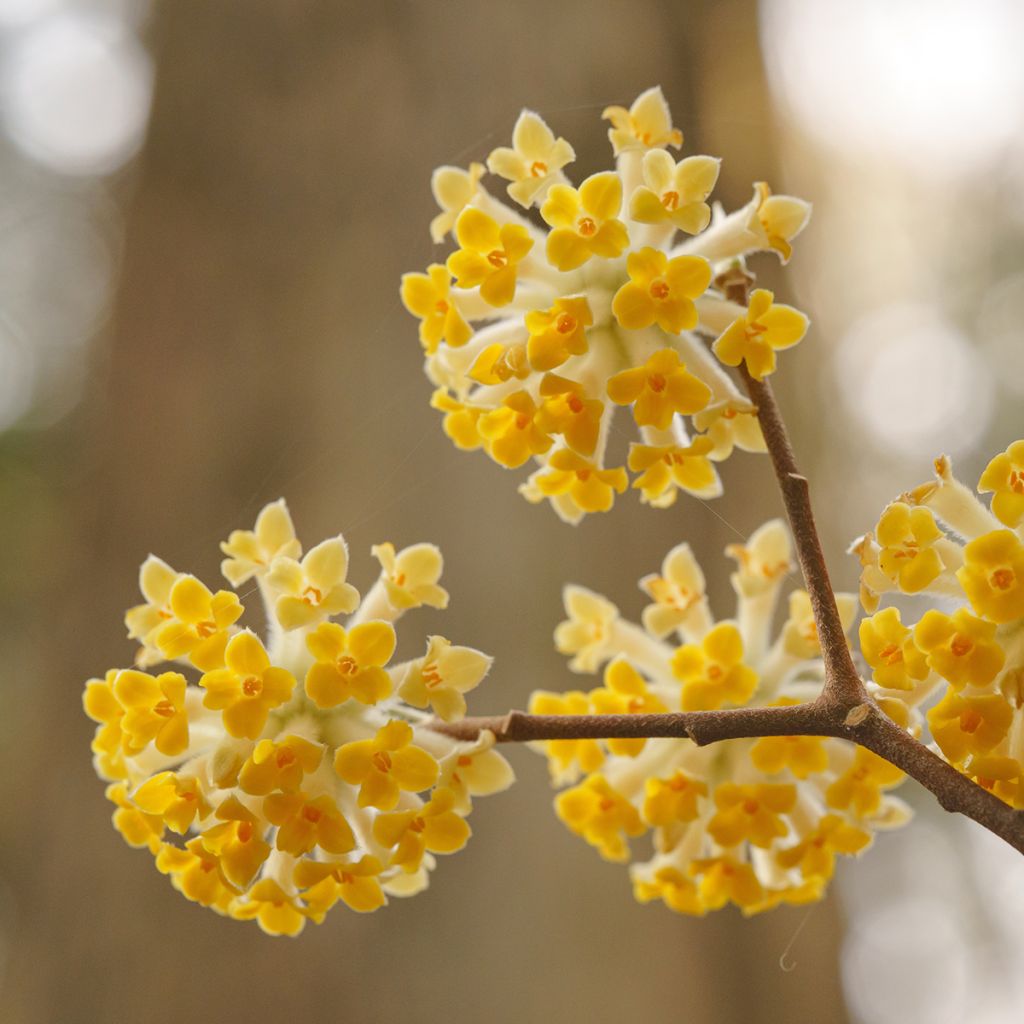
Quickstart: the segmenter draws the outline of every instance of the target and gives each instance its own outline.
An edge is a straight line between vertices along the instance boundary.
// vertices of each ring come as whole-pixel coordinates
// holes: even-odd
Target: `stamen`
[[[970,653],[974,646],[973,642],[965,635],[958,633],[954,635],[950,646],[950,650],[953,655],[957,657],[962,657]]]
[[[534,177],[542,177],[548,173],[547,165],[541,161],[535,161],[530,168],[530,174]]]
[[[664,207],[668,210],[674,211],[678,207],[679,201],[679,193],[673,190],[662,194],[661,201]]]
[[[375,768],[382,772],[389,772],[392,766],[392,762],[389,754],[385,751],[379,751],[371,756],[371,761]]]
[[[652,282],[649,288],[649,292],[652,297],[657,300],[664,300],[669,296],[670,288],[667,282],[659,278]]]
[[[666,378],[661,374],[653,374],[648,377],[648,385],[652,391],[659,393],[663,391],[667,384]]]
[[[241,686],[243,694],[249,697],[254,697],[259,695],[262,690],[262,679],[255,676],[250,676],[245,679]]]
[[[597,226],[593,219],[589,217],[582,217],[578,222],[577,230],[580,235],[584,237],[590,237],[596,234],[597,230]]]
[[[1002,590],[1008,590],[1015,584],[1015,575],[1012,569],[1003,567],[997,570],[990,575],[990,582],[994,588]]]
[[[982,716],[973,708],[967,708],[959,715],[959,724],[961,731],[969,734],[973,734],[983,722]]]
[[[508,262],[506,253],[502,250],[493,250],[485,257],[491,265],[499,269],[506,267]]]
[[[302,599],[305,604],[312,606],[318,606],[322,600],[322,592],[314,586],[310,585],[302,592]]]
[[[569,334],[576,330],[578,321],[571,314],[565,313],[561,313],[556,319],[555,325],[558,332],[562,334]]]

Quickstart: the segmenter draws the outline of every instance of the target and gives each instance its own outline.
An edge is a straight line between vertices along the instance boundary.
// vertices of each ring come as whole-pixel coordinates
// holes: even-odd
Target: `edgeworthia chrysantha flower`
[[[574,149],[534,112],[524,111],[515,125],[511,147],[498,147],[487,158],[487,169],[503,181],[510,203],[486,190],[481,164],[435,171],[432,187],[442,211],[430,226],[435,242],[451,233],[457,248],[444,260],[402,278],[401,300],[420,321],[420,336],[445,431],[460,449],[482,449],[503,467],[538,466],[520,490],[529,501],[549,501],[563,520],[576,523],[587,513],[608,510],[631,482],[646,503],[666,508],[681,490],[707,499],[722,492],[715,465],[736,449],[764,450],[753,407],[722,367],[743,364],[758,379],[775,370],[777,352],[796,344],[807,332],[807,317],[759,288],[745,307],[729,300],[715,281],[753,252],[773,250],[785,261],[810,214],[809,204],[757,184],[749,204],[728,216],[708,204],[719,173],[719,160],[699,155],[675,158],[683,140],[659,88],[644,92],[631,106],[606,109],[617,167],[571,184],[565,170],[575,159]],[[623,465],[609,464],[608,442],[615,406],[629,408],[639,434]]]
[[[908,807],[889,791],[904,778],[898,769],[865,749],[839,739],[804,736],[728,740],[701,748],[687,739],[559,740],[538,744],[548,758],[554,784],[567,787],[555,799],[556,812],[566,825],[610,861],[628,862],[635,895],[642,902],[659,900],[678,912],[699,915],[733,902],[746,914],[821,898],[839,855],[855,855],[869,846],[876,831],[908,821]],[[727,553],[738,563],[732,581],[738,599],[734,619],[715,622],[705,594],[704,576],[686,544],[668,553],[660,572],[643,577],[641,587],[651,597],[640,626],[624,619],[611,601],[576,586],[565,589],[567,619],[556,630],[554,642],[576,672],[603,672],[602,685],[591,690],[534,693],[530,710],[539,714],[631,714],[793,704],[812,700],[821,690],[823,675],[820,647],[807,593],[798,589],[789,594],[788,616],[778,633],[772,628],[776,607],[792,567],[789,535],[781,522],[772,520]],[[901,725],[919,728],[919,716],[872,683],[870,692]],[[836,595],[844,627],[852,627],[857,602],[851,594]],[[649,853],[638,855],[634,841],[650,835]]]
[[[99,725],[93,742],[94,762],[115,808],[113,822],[129,845],[149,849],[158,867],[186,897],[236,919],[255,919],[267,933],[295,935],[339,901],[360,912],[376,910],[391,896],[409,896],[425,888],[437,854],[450,854],[466,845],[471,797],[499,792],[512,782],[512,772],[486,732],[474,743],[459,743],[424,726],[433,713],[450,722],[465,715],[465,694],[480,684],[492,662],[488,656],[435,635],[427,638],[425,656],[395,665],[396,621],[409,608],[447,606],[448,594],[439,584],[443,559],[435,546],[421,543],[397,552],[389,542],[373,547],[383,571],[363,600],[347,579],[348,549],[341,535],[319,544],[303,556],[283,500],[263,509],[253,530],[236,530],[223,545],[223,574],[237,588],[255,579],[267,613],[267,640],[239,624],[244,610],[234,591],[215,591],[152,556],[142,565],[141,586],[145,602],[126,613],[129,636],[141,644],[133,667],[111,670],[86,684],[84,710]]]

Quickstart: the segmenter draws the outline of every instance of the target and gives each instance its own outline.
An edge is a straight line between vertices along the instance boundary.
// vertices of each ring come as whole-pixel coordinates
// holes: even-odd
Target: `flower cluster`
[[[308,919],[318,923],[338,900],[362,913],[425,888],[437,854],[453,853],[466,845],[471,797],[499,792],[512,782],[511,768],[495,750],[489,732],[475,743],[458,743],[425,726],[431,712],[448,721],[465,715],[465,694],[483,679],[492,659],[433,635],[421,657],[393,665],[397,637],[393,624],[406,610],[424,605],[444,609],[449,596],[439,584],[443,561],[436,546],[420,543],[397,553],[390,543],[372,548],[383,570],[363,600],[347,581],[348,551],[340,535],[302,554],[286,505],[282,500],[263,508],[252,531],[236,530],[223,545],[222,572],[236,590],[254,580],[266,606],[268,640],[238,625],[244,609],[234,590],[213,591],[151,555],[140,569],[144,603],[127,611],[128,635],[140,644],[133,668],[113,669],[86,684],[83,707],[98,726],[92,746],[97,773],[108,782],[115,826],[130,845],[149,849],[160,869],[186,897],[237,919],[255,919],[267,933],[296,935]],[[345,626],[332,619],[347,614]]]
[[[773,250],[785,261],[810,214],[809,204],[756,184],[751,202],[728,216],[707,204],[719,174],[719,160],[698,154],[678,161],[669,151],[683,145],[659,88],[644,92],[630,108],[606,109],[617,170],[599,172],[573,187],[563,171],[576,154],[535,112],[523,111],[515,126],[511,148],[497,148],[487,158],[487,170],[505,181],[512,206],[483,187],[484,165],[438,168],[432,189],[442,211],[430,225],[435,243],[451,233],[458,248],[445,261],[403,277],[401,295],[406,308],[419,319],[428,376],[436,387],[432,404],[444,414],[444,430],[459,449],[482,449],[500,465],[515,469],[534,459],[540,465],[520,490],[529,501],[549,500],[561,519],[576,523],[587,513],[608,510],[630,482],[626,466],[605,464],[613,406],[630,406],[640,437],[626,459],[643,501],[660,508],[673,504],[679,489],[706,498],[722,491],[715,465],[735,449],[765,450],[753,407],[720,364],[745,366],[757,379],[774,371],[777,351],[795,345],[807,331],[807,317],[758,288],[745,307],[727,299],[716,281],[753,251]]]
[[[884,510],[874,530],[857,540],[852,548],[862,562],[861,597],[867,611],[877,612],[861,624],[861,648],[878,684],[916,708],[937,694],[941,697],[926,713],[934,746],[948,762],[1016,808],[1024,808],[1024,440],[1018,440],[991,460],[978,481],[977,493],[992,493],[990,508],[953,476],[950,460],[944,456],[935,460],[935,478],[907,493]],[[942,606],[928,609],[916,623],[904,623],[896,606],[877,611],[882,594],[926,594]]]
[[[729,740],[703,747],[681,739],[568,740],[543,743],[555,785],[569,785],[554,801],[559,818],[611,862],[631,859],[630,839],[652,832],[654,855],[630,867],[634,893],[641,902],[660,900],[675,911],[699,915],[733,902],[746,914],[820,898],[833,871],[836,854],[853,855],[870,845],[875,830],[901,825],[910,817],[906,805],[888,792],[904,778],[899,770],[869,751],[839,739],[793,736]],[[603,685],[588,692],[535,693],[530,710],[546,714],[624,714],[794,704],[816,698],[823,681],[820,647],[807,593],[798,589],[789,594],[788,616],[778,636],[772,637],[773,615],[792,562],[789,535],[780,521],[768,522],[745,544],[726,548],[738,566],[731,579],[737,596],[736,619],[715,623],[708,608],[703,574],[685,543],[671,550],[658,573],[639,582],[650,598],[640,626],[623,619],[612,602],[581,587],[567,587],[564,600],[569,617],[554,633],[558,650],[572,656],[571,669],[592,674],[604,666]],[[890,700],[872,685],[885,710],[903,725],[911,724],[905,704]],[[857,612],[854,595],[836,595],[843,624],[849,629]]]

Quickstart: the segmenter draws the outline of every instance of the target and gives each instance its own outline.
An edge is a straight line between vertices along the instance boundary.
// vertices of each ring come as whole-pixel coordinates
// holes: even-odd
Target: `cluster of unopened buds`
[[[487,733],[474,743],[459,743],[424,725],[433,716],[451,722],[466,714],[465,696],[488,673],[490,657],[431,635],[421,657],[392,665],[396,644],[395,619],[416,607],[446,608],[449,596],[439,584],[443,560],[434,545],[418,544],[397,553],[390,543],[372,548],[383,571],[364,598],[347,581],[348,551],[341,535],[323,542],[303,555],[283,500],[263,509],[252,531],[235,531],[223,545],[222,572],[236,590],[254,581],[267,611],[268,642],[238,624],[245,610],[234,590],[213,590],[151,555],[141,567],[143,603],[127,612],[128,636],[141,644],[133,666],[87,682],[84,709],[98,724],[93,746],[96,770],[107,781],[115,826],[130,845],[150,850],[158,867],[186,897],[236,919],[256,919],[269,934],[298,934],[308,919],[318,923],[337,901],[363,913],[424,889],[437,854],[451,854],[466,845],[472,797],[501,791],[512,782],[512,772]]]
[[[515,469],[534,459],[539,465],[520,490],[529,501],[549,500],[561,519],[577,523],[586,513],[606,511],[630,483],[627,467],[607,463],[613,406],[629,406],[640,436],[626,458],[642,500],[656,507],[669,507],[680,489],[706,499],[722,492],[715,464],[739,449],[765,450],[753,406],[721,367],[741,364],[758,380],[775,370],[777,351],[799,343],[809,325],[806,316],[758,288],[742,306],[724,295],[723,283],[750,253],[770,249],[787,261],[792,240],[808,222],[810,205],[756,183],[751,201],[729,216],[707,203],[718,178],[720,160],[696,154],[677,161],[670,151],[683,143],[660,89],[652,88],[627,108],[606,109],[617,169],[593,174],[574,188],[563,170],[575,159],[574,149],[534,112],[524,111],[515,125],[511,148],[496,148],[487,159],[487,171],[506,181],[510,205],[483,187],[484,165],[438,168],[432,189],[442,210],[430,226],[435,243],[452,234],[458,247],[446,261],[404,276],[400,295],[409,311],[420,318],[420,339],[446,433],[459,449],[482,449],[500,465]]]
[[[1024,808],[1024,440],[1018,440],[990,461],[977,484],[977,494],[954,477],[950,460],[943,456],[935,461],[935,479],[913,489],[884,510],[874,531],[857,540],[853,549],[862,562],[861,599],[872,615],[860,625],[861,649],[878,685],[913,708],[935,700],[926,715],[935,748],[957,769],[1016,808]],[[883,595],[925,595],[937,602],[914,623],[904,623],[897,606],[877,610]],[[992,493],[990,508],[976,496]]]
[[[910,819],[907,806],[888,792],[904,775],[876,754],[841,739],[809,736],[776,736],[724,741],[704,748],[679,738],[554,740],[544,744],[555,784],[572,786],[556,796],[555,809],[566,825],[611,861],[627,862],[633,854],[629,840],[651,833],[654,856],[630,866],[634,892],[640,902],[659,900],[678,912],[700,915],[732,902],[748,915],[784,904],[818,900],[834,870],[836,855],[853,855],[868,847],[876,830],[899,826]],[[753,534],[747,544],[726,548],[737,565],[731,579],[737,597],[736,618],[715,623],[708,607],[703,574],[685,543],[668,552],[660,572],[639,581],[652,602],[644,610],[641,626],[623,619],[613,602],[582,587],[566,587],[565,604],[569,618],[555,631],[556,644],[576,672],[593,673],[604,667],[602,686],[593,690],[535,694],[530,709],[539,714],[630,714],[795,704],[815,699],[823,683],[821,652],[807,592],[793,589],[782,629],[774,638],[772,625],[779,597],[792,567],[789,535],[780,521],[770,521]],[[872,686],[872,695],[901,726],[913,724],[906,705]],[[841,593],[837,597],[843,624],[849,630],[856,615],[856,597]]]

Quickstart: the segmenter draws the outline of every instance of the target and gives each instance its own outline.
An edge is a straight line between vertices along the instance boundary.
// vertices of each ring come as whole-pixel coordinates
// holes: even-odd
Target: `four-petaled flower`
[[[475,649],[453,645],[443,636],[430,636],[426,655],[409,663],[398,689],[399,696],[413,706],[423,708],[430,705],[436,715],[445,721],[453,721],[465,716],[466,701],[463,695],[476,687],[488,672],[493,659]]]
[[[200,678],[200,685],[207,690],[202,703],[209,709],[222,711],[224,726],[230,735],[239,738],[258,739],[266,724],[270,711],[286,702],[291,696],[295,683],[294,676],[285,669],[273,666],[261,641],[249,630],[233,636],[225,651],[226,668],[209,671]]]
[[[546,253],[548,261],[561,272],[578,269],[594,256],[610,259],[620,256],[630,242],[625,225],[618,217],[622,203],[622,187],[620,178],[614,172],[601,172],[586,179],[578,189],[560,184],[552,186],[540,210],[541,216],[553,229],[548,235]]]
[[[431,188],[434,198],[441,210],[432,220],[430,226],[430,233],[434,243],[440,243],[453,228],[463,209],[477,199],[480,180],[486,169],[482,163],[472,162],[467,170],[448,165],[437,168],[433,173],[431,181]]]
[[[526,351],[529,364],[534,370],[545,371],[555,369],[574,355],[582,355],[588,351],[585,329],[593,324],[593,316],[587,299],[583,296],[570,296],[557,299],[549,309],[529,311],[525,317],[525,325],[529,335]]]
[[[894,607],[889,607],[861,621],[859,628],[861,650],[868,665],[872,668],[874,681],[880,686],[888,689],[911,690],[915,684],[929,676],[930,669],[925,654],[916,644],[914,631],[902,624],[899,610]]]
[[[226,541],[221,543],[221,550],[227,556],[221,563],[221,571],[233,586],[238,587],[255,576],[260,576],[265,573],[274,559],[279,556],[298,558],[301,554],[301,545],[297,539],[291,518],[284,500],[280,499],[265,506],[258,515],[253,530],[233,530]]]
[[[418,871],[425,852],[445,854],[456,852],[464,847],[471,834],[470,826],[454,809],[456,801],[455,793],[451,789],[438,787],[428,802],[417,810],[384,813],[377,816],[373,824],[373,836],[385,847],[394,848],[390,861],[408,872]]]
[[[457,285],[463,288],[480,287],[480,294],[484,301],[495,308],[511,303],[515,293],[518,264],[528,255],[534,243],[526,228],[519,224],[509,223],[500,226],[492,217],[473,207],[468,207],[459,216],[455,226],[455,236],[461,248],[448,257],[447,268],[455,276]]]
[[[431,787],[438,777],[438,762],[426,751],[412,744],[413,732],[409,725],[394,719],[377,731],[375,738],[347,743],[339,748],[335,757],[335,770],[349,784],[359,786],[358,804],[361,808],[370,806],[387,811],[395,808],[401,792],[419,792]]]
[[[652,87],[641,94],[628,109],[620,106],[609,106],[602,112],[602,118],[610,121],[612,126],[608,133],[615,155],[634,150],[644,151],[657,147],[670,145],[677,148],[683,144],[682,132],[672,127],[670,111],[660,87]]]
[[[713,443],[707,436],[697,436],[689,446],[674,445],[660,446],[631,444],[628,458],[628,469],[640,474],[632,483],[633,488],[641,490],[643,501],[655,507],[668,507],[674,503],[679,489],[700,497],[714,497],[722,491],[720,481],[708,457],[713,448]]]
[[[734,623],[724,622],[718,624],[705,635],[700,644],[684,644],[675,651],[671,665],[673,673],[682,683],[682,707],[685,711],[716,710],[726,703],[742,705],[749,699],[757,687],[758,674],[743,662],[743,641],[739,630]]]
[[[396,555],[393,544],[387,543],[371,546],[371,554],[378,559],[382,567],[381,580],[385,588],[389,603],[396,609],[411,609],[425,605],[439,609],[447,608],[449,593],[438,584],[443,570],[443,559],[440,551],[435,545],[427,543],[415,544],[403,549]]]
[[[498,147],[491,152],[486,162],[489,170],[510,182],[507,190],[510,197],[524,207],[530,207],[542,192],[561,177],[559,173],[563,167],[575,160],[575,153],[571,145],[563,138],[557,138],[540,116],[531,111],[524,110],[520,115],[513,130],[512,148]]]
[[[305,690],[310,699],[321,709],[334,707],[351,698],[369,706],[389,696],[392,688],[391,678],[382,666],[387,664],[395,650],[396,638],[394,627],[388,622],[372,621],[358,625],[347,631],[337,623],[324,622],[305,638],[307,646],[315,660],[305,676]]]
[[[437,351],[439,344],[443,341],[453,348],[462,347],[472,335],[472,330],[459,311],[450,290],[451,274],[446,266],[439,264],[431,264],[425,273],[408,273],[403,275],[400,293],[402,301],[408,311],[421,319],[419,337],[428,355]]]
[[[745,841],[762,848],[770,847],[774,840],[788,833],[788,827],[779,815],[792,811],[796,801],[796,789],[795,785],[769,783],[746,785],[724,782],[716,787],[713,795],[717,812],[708,825],[708,832],[719,845],[729,847]]]
[[[980,493],[994,492],[991,502],[992,513],[1003,523],[1012,528],[1018,527],[1024,519],[1024,439],[1013,442],[1004,452],[995,456],[986,467],[977,486]]]
[[[181,754],[187,749],[189,740],[188,715],[185,707],[187,680],[179,672],[164,672],[157,677],[135,670],[125,670],[117,674],[113,689],[116,698],[125,711],[119,726],[132,753],[140,752],[151,740],[161,753],[170,756]]]
[[[667,430],[675,413],[690,414],[703,408],[710,399],[711,392],[706,384],[687,370],[678,353],[673,348],[664,348],[654,353],[644,365],[623,371],[610,378],[607,385],[608,396],[618,405],[633,405],[633,413],[636,424],[653,426],[660,430]]]
[[[879,569],[905,593],[915,593],[924,589],[943,572],[943,563],[939,552],[934,546],[943,536],[931,511],[923,507],[912,507],[900,500],[890,504],[881,515],[876,530],[876,537],[881,549],[878,558]]]
[[[926,655],[928,665],[958,690],[967,685],[980,688],[988,686],[997,677],[1006,660],[1005,653],[996,639],[997,626],[973,615],[961,607],[949,616],[935,609],[929,609],[914,628],[914,643]]]
[[[1005,529],[990,532],[974,539],[964,547],[964,565],[955,573],[975,612],[995,623],[1002,624],[1024,617],[1024,545],[1015,532]]]
[[[662,251],[650,246],[628,253],[627,272],[630,280],[619,288],[613,299],[612,310],[617,321],[624,328],[635,330],[648,327],[656,323],[665,333],[674,334],[697,327],[698,315],[694,300],[705,292],[711,280],[711,265],[702,257],[681,255],[671,259]]]
[[[1014,717],[1013,708],[1001,694],[961,695],[949,690],[940,702],[928,711],[927,717],[933,738],[950,762],[961,765],[970,755],[985,755],[999,744],[1007,734]]]
[[[713,352],[725,365],[736,366],[745,361],[747,371],[758,381],[775,371],[776,365],[776,352],[796,345],[805,336],[809,323],[807,316],[791,306],[775,303],[773,293],[764,289],[755,289],[751,295],[746,312],[735,320],[713,344]]]
[[[539,500],[546,498],[565,501],[569,507],[565,512],[568,517],[589,512],[606,511],[612,507],[615,493],[623,493],[628,485],[628,476],[622,467],[600,469],[594,462],[566,447],[555,452],[548,460],[548,468],[536,471],[523,489],[528,499]]]
[[[322,542],[307,552],[300,562],[290,557],[279,557],[272,563],[267,579],[271,587],[280,594],[274,607],[277,619],[286,631],[314,624],[330,616],[353,611],[359,602],[359,593],[353,586],[345,582],[348,568],[348,550],[344,540],[339,536]]]
[[[645,154],[643,164],[644,185],[634,191],[630,200],[630,217],[639,223],[658,224],[669,223],[675,228],[690,234],[698,234],[708,226],[711,218],[711,209],[705,201],[715,187],[719,174],[720,160],[706,156],[689,157],[677,163],[665,150],[653,149]]]
[[[355,848],[355,839],[351,829],[334,800],[327,794],[313,797],[301,792],[288,793],[274,793],[267,796],[263,803],[263,814],[270,823],[278,827],[275,844],[277,849],[297,857],[310,852],[316,847],[332,854],[344,854]]]

